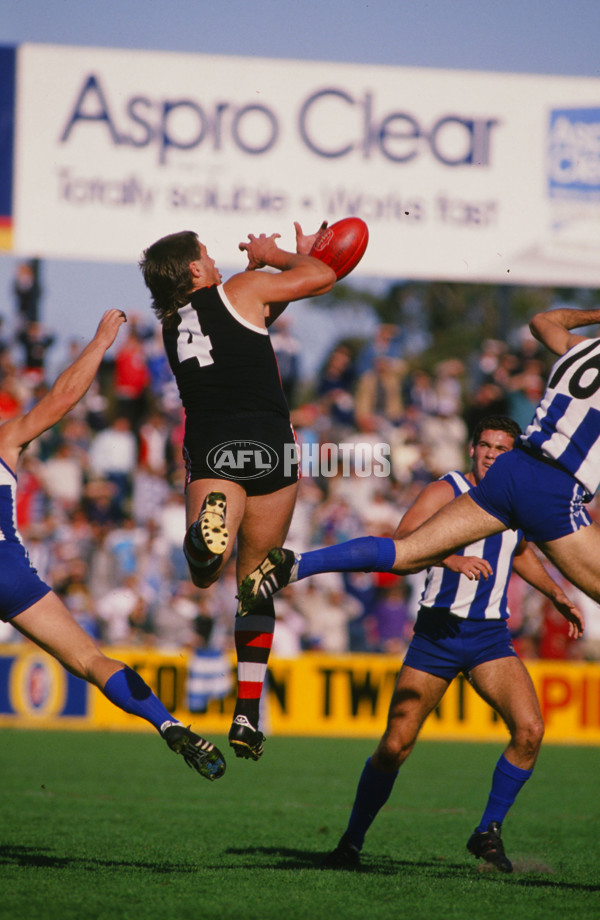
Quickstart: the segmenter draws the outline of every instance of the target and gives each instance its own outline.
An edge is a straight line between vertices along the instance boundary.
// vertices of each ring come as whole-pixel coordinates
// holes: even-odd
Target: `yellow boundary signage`
[[[285,735],[377,738],[384,729],[388,706],[400,661],[391,655],[362,655],[332,656],[319,653],[307,653],[295,659],[273,659],[270,663],[269,689],[264,708],[268,735]],[[29,645],[0,645],[0,726],[60,728],[147,730],[148,724],[113,707],[98,690],[67,674],[53,659]],[[576,663],[556,661],[532,661],[527,664],[539,698],[546,727],[547,743],[600,744],[600,663]],[[193,658],[186,652],[160,652],[153,649],[110,649],[110,654],[138,670],[171,712],[207,735],[227,733],[235,701],[232,692],[223,699],[212,699],[203,712],[190,710],[188,698],[190,668]],[[501,741],[508,737],[505,725],[477,695],[462,676],[451,684],[439,708],[429,717],[422,731],[423,739]],[[232,656],[223,659],[224,670],[235,670]]]

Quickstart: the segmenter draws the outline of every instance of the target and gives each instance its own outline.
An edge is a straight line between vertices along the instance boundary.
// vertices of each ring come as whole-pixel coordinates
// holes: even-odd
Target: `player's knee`
[[[524,753],[531,754],[537,753],[541,745],[543,739],[545,728],[541,715],[539,716],[533,716],[516,727],[514,734],[514,742]]]
[[[391,771],[399,768],[409,755],[413,748],[416,739],[396,733],[385,733],[378,746],[376,753],[376,764],[381,769],[385,771]]]

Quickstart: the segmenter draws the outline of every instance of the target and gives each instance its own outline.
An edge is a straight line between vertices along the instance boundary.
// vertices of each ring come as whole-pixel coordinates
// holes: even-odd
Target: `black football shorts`
[[[299,460],[294,431],[289,418],[273,415],[230,417],[215,419],[187,417],[183,453],[186,469],[186,483],[200,479],[220,479],[234,481],[241,485],[249,496],[270,494],[299,480]]]

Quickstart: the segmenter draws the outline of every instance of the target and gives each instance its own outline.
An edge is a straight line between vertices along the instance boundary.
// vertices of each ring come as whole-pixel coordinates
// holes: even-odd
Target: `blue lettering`
[[[90,75],[85,82],[59,141],[63,143],[67,141],[73,127],[80,121],[89,122],[102,122],[106,124],[109,130],[113,143],[117,144],[121,143],[121,139],[113,124],[108,105],[100,84],[94,75]],[[84,109],[90,100],[94,108],[93,112],[86,112]]]
[[[322,157],[331,158],[345,156],[354,149],[354,144],[349,143],[336,149],[327,150],[317,142],[309,133],[307,121],[313,107],[323,100],[330,98],[337,99],[349,105],[355,105],[351,96],[344,92],[333,89],[326,89],[318,92],[309,97],[301,107],[299,115],[299,131],[303,142],[311,151]]]
[[[260,154],[265,152],[273,147],[277,141],[279,130],[277,119],[273,113],[265,107],[260,105],[248,105],[237,111],[234,117],[232,125],[232,137],[238,148],[249,154]],[[254,145],[244,141],[241,136],[242,123],[248,114],[259,114],[265,116],[267,123],[267,134],[265,139],[262,143],[258,143]]]
[[[421,135],[419,124],[412,116],[404,113],[393,113],[384,118],[379,129],[378,135],[379,147],[386,158],[395,162],[408,163],[418,155],[418,142]],[[400,141],[399,149],[393,146],[394,141]]]
[[[265,105],[249,104],[237,107],[228,102],[216,102],[211,110],[192,99],[155,100],[143,95],[133,96],[126,101],[123,114],[131,126],[131,132],[119,131],[105,92],[98,77],[93,74],[86,78],[70,114],[60,139],[65,144],[72,136],[76,125],[87,123],[103,124],[108,130],[112,143],[140,148],[157,143],[159,164],[164,165],[171,150],[189,151],[208,144],[213,151],[225,150],[228,143],[244,153],[254,155],[265,153],[277,143],[280,131],[277,115]]]
[[[433,127],[429,139],[432,152],[437,159],[449,166],[466,165],[489,165],[489,156],[490,148],[489,141],[491,128],[499,123],[494,119],[485,120],[479,119],[474,120],[464,119],[457,116],[447,116],[438,120]],[[449,127],[451,132],[453,127],[458,127],[458,133],[463,135],[464,149],[457,155],[452,156],[449,152],[445,154],[442,148],[442,133]]]
[[[225,187],[217,185],[197,185],[188,186],[175,186],[170,189],[168,195],[169,205],[174,208],[222,212],[260,213],[279,213],[287,206],[288,202],[284,193],[276,190],[256,188],[249,186],[239,186]]]
[[[431,127],[423,125],[413,113],[400,110],[377,113],[375,96],[370,92],[355,96],[339,87],[325,87],[309,94],[299,108],[297,126],[301,142],[312,154],[327,159],[339,159],[354,155],[366,160],[379,156],[392,163],[408,164],[426,152],[446,167],[464,166],[483,167],[490,165],[492,129],[500,123],[494,118],[468,118],[453,114],[441,116]],[[233,149],[250,156],[261,155],[273,149],[279,141],[281,130],[277,113],[269,106],[252,103],[237,105],[225,100],[203,105],[191,98],[156,99],[140,94],[126,99],[120,113],[112,108],[98,76],[92,73],[85,78],[59,140],[64,144],[73,137],[75,130],[94,123],[106,131],[110,143],[140,148],[156,145],[159,165],[166,164],[172,151],[188,152],[203,147],[214,153]],[[123,125],[117,124],[119,114]]]
[[[299,109],[298,128],[302,141],[313,153],[325,158],[342,158],[358,150],[364,159],[368,159],[378,152],[386,159],[395,163],[407,163],[415,159],[426,148],[438,161],[448,166],[488,166],[490,161],[490,137],[492,128],[499,123],[496,119],[466,119],[452,114],[439,119],[428,132],[413,114],[401,111],[390,112],[381,117],[376,114],[372,93],[366,93],[363,98],[356,98],[341,89],[327,88],[311,94]],[[328,126],[335,124],[340,140],[336,145],[319,136],[319,124]],[[361,114],[349,136],[340,125],[341,116],[349,111]]]
[[[230,108],[229,103],[218,103],[215,109],[215,115],[213,131],[214,135],[214,149],[219,151],[222,147],[222,117],[226,111]]]
[[[190,100],[181,100],[172,102],[167,101],[163,102],[160,132],[160,143],[159,162],[163,165],[166,161],[168,148],[175,148],[181,150],[190,150],[200,145],[205,138],[208,128],[208,121],[202,109],[194,102]],[[185,109],[197,117],[197,130],[186,139],[178,139],[172,136],[169,129],[169,121],[174,113],[181,113]]]
[[[142,110],[146,110],[151,109],[152,105],[151,101],[147,97],[138,96],[132,98],[128,104],[127,111],[132,121],[140,125],[144,130],[142,137],[137,140],[130,135],[128,139],[132,146],[139,147],[147,146],[151,141],[154,134],[151,123],[144,118]]]

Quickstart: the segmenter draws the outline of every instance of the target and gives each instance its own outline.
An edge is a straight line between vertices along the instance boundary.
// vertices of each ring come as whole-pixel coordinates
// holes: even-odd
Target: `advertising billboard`
[[[397,656],[359,654],[333,655],[313,651],[293,659],[271,658],[266,692],[261,705],[267,735],[281,735],[377,738],[385,727],[389,703],[401,661]],[[65,672],[55,660],[32,647],[0,645],[0,727],[152,730],[147,723],[114,707],[97,689]],[[207,735],[228,733],[235,704],[235,663],[233,657],[208,660],[210,680],[206,683],[207,661],[203,656],[199,672],[196,656],[177,650],[139,648],[111,649],[111,653],[140,673],[171,713]],[[600,668],[596,662],[544,661],[526,661],[539,699],[547,743],[600,745]],[[439,706],[431,714],[422,729],[423,739],[505,742],[509,732],[503,722],[461,675],[451,684]],[[197,693],[201,683],[207,693]]]
[[[600,79],[507,74],[25,44],[17,49],[11,249],[20,255],[126,262],[138,259],[142,249],[161,235],[183,229],[195,229],[221,266],[244,265],[236,246],[251,232],[281,232],[283,245],[293,246],[293,220],[299,220],[306,232],[349,215],[361,216],[369,225],[371,243],[357,272],[374,277],[592,286],[600,284]],[[2,155],[0,187],[5,191],[9,166]]]

